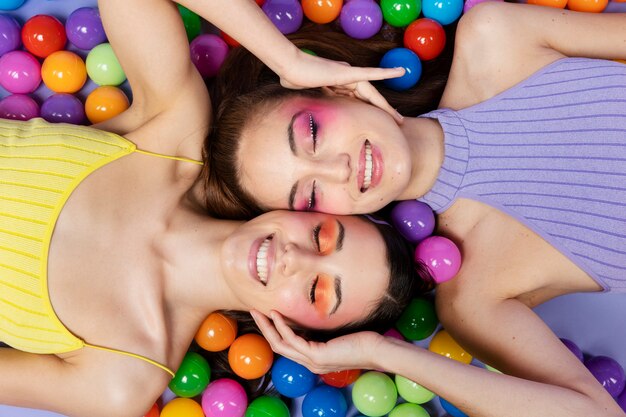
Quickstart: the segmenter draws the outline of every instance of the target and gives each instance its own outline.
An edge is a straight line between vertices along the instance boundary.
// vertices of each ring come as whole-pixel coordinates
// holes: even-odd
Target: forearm
[[[529,415],[536,416],[564,417],[583,416],[623,416],[616,404],[612,406],[610,398],[603,403],[611,404],[598,410],[598,402],[586,395],[566,388],[522,379],[489,371],[473,366],[466,365],[404,342],[390,339],[383,341],[381,353],[374,354],[375,367],[401,375],[416,382],[454,404],[470,416],[525,417]]]

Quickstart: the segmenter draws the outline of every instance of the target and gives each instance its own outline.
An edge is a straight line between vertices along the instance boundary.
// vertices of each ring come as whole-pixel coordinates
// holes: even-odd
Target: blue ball
[[[20,7],[26,1],[24,0],[0,0],[0,10],[14,10]]]
[[[277,391],[284,396],[291,398],[297,398],[307,393],[312,390],[317,380],[317,376],[305,367],[285,357],[278,357],[274,362],[271,373],[272,382]]]
[[[418,56],[412,51],[406,48],[394,48],[387,52],[380,61],[380,67],[385,68],[390,68],[401,67],[405,68],[405,74],[401,77],[384,80],[384,84],[390,88],[399,91],[407,90],[417,84],[421,76],[422,70],[422,65]]]
[[[439,397],[440,403],[443,408],[446,412],[448,414],[452,417],[469,417],[453,405],[441,397]]]
[[[461,15],[464,6],[463,0],[423,0],[422,5],[422,12],[425,17],[435,20],[442,25],[447,25],[457,20]]]
[[[347,403],[345,398],[339,389],[325,385],[320,385],[307,394],[304,399],[302,405],[302,413],[303,417],[345,417],[347,412]]]

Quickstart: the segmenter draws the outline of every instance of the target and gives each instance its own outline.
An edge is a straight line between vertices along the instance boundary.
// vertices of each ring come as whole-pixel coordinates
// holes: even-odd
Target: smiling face
[[[342,214],[368,213],[378,210],[397,198],[406,189],[411,177],[411,163],[407,141],[396,122],[384,111],[355,99],[341,98],[287,98],[262,116],[258,115],[243,131],[237,156],[242,187],[265,209],[285,209]]]
[[[364,319],[371,311],[386,292],[390,276],[384,240],[374,226],[357,217],[343,217],[317,213],[299,213],[284,211],[272,211],[243,224],[225,241],[221,255],[223,274],[227,284],[246,310],[255,309],[265,314],[274,309],[292,321],[308,328],[329,329]]]

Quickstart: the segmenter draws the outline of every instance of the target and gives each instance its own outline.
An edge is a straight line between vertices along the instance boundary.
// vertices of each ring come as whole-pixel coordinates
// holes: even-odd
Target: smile
[[[364,144],[362,148],[359,160],[358,181],[359,190],[362,193],[366,192],[370,187],[375,186],[379,183],[382,175],[382,158],[379,150],[371,144],[369,140],[365,140]]]
[[[269,276],[270,268],[271,266],[268,260],[268,255],[273,236],[274,235],[269,235],[260,245],[258,251],[256,255],[256,270],[257,276],[259,280],[263,285],[267,285],[267,281]]]

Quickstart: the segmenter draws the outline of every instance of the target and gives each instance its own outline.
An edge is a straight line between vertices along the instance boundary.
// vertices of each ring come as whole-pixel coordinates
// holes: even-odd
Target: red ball
[[[224,41],[231,47],[236,47],[240,46],[240,43],[236,40],[230,36],[226,33],[222,31],[220,31],[220,34]]]
[[[404,35],[404,46],[416,53],[421,60],[431,60],[437,57],[443,51],[446,41],[446,37],[445,32],[441,24],[434,20],[429,18],[420,18],[410,24],[406,29]]]
[[[63,49],[67,41],[66,33],[64,25],[57,19],[48,15],[37,15],[30,18],[24,25],[21,33],[23,45],[30,53],[41,58],[45,58],[52,53]]]
[[[351,384],[356,381],[361,374],[361,370],[355,369],[353,370],[347,370],[332,372],[325,374],[320,375],[321,380],[328,385],[339,388],[345,387]]]

